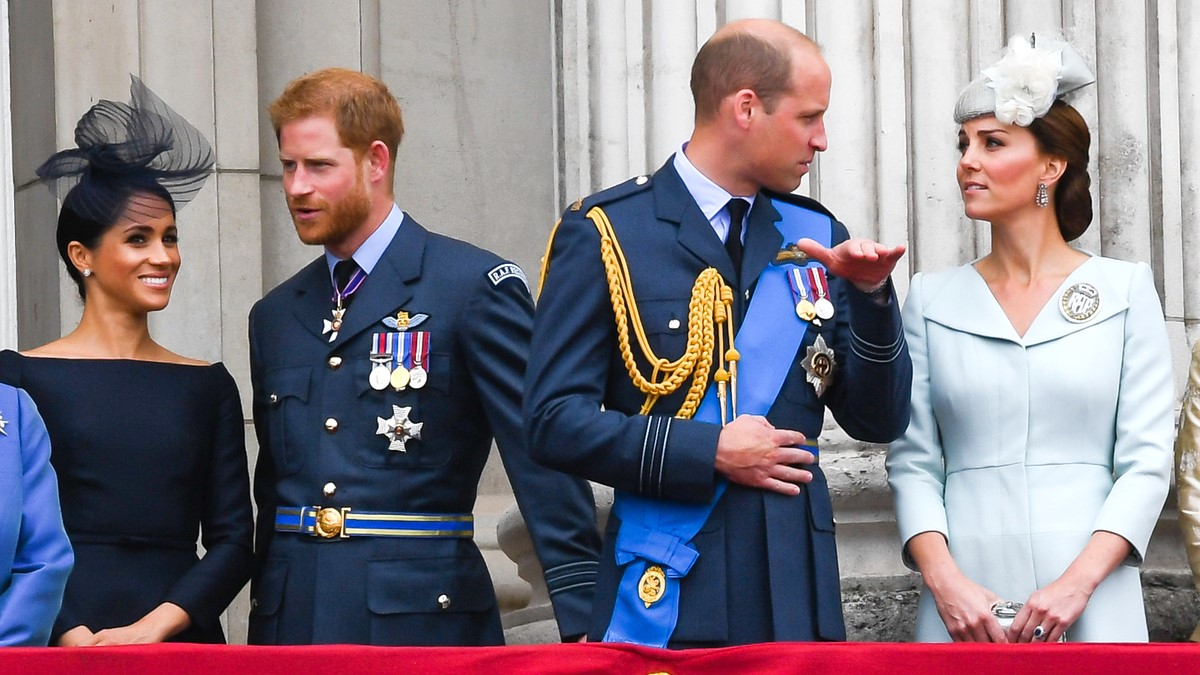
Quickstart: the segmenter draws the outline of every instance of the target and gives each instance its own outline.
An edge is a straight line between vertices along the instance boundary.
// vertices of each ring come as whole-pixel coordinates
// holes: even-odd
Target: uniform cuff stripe
[[[665,465],[665,458],[666,446],[669,435],[671,418],[660,416],[648,416],[647,421],[647,430],[643,444],[642,458],[639,475],[639,490],[644,494],[650,494],[654,496],[661,496],[661,492]]]
[[[854,353],[864,359],[881,363],[885,363],[895,360],[903,350],[905,343],[904,335],[901,330],[895,341],[889,345],[879,345],[864,340],[851,329],[851,348]]]
[[[579,583],[568,586],[548,590],[548,594],[551,596],[570,591],[586,588],[595,587],[595,582],[593,581],[583,583]]]

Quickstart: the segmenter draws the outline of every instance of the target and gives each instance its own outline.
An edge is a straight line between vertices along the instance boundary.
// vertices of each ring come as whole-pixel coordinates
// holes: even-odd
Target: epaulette
[[[652,181],[649,175],[641,175],[586,197],[579,198],[568,207],[568,213],[580,213],[586,221],[586,215],[594,206],[611,203],[628,196],[650,188]],[[555,235],[562,220],[561,218],[553,227],[543,256],[541,260],[538,289],[539,297],[549,270],[550,258]]]
[[[778,199],[807,209],[827,216],[834,220],[838,220],[830,211],[819,202],[808,197],[789,193],[781,193],[764,189],[763,193],[772,199]]]
[[[641,175],[628,180],[578,200],[569,207],[569,211],[582,211],[586,213],[591,207],[616,201],[636,193],[649,189],[653,183],[650,175]]]

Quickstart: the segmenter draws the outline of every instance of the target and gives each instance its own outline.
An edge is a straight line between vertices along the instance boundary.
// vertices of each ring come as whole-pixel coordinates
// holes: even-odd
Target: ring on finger
[[[1046,632],[1043,626],[1037,625],[1034,630],[1032,634],[1032,638],[1036,640],[1042,639],[1045,636]]]

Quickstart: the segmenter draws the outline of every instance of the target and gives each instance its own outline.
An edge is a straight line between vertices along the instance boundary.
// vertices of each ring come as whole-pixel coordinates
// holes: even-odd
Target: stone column
[[[14,187],[12,167],[12,132],[10,115],[4,114],[0,116],[0,298],[15,297],[17,288],[16,265],[16,240],[14,210]],[[9,16],[7,0],[0,0],[0,73],[0,110],[11,110],[11,80],[9,64],[10,43],[9,38]],[[17,337],[17,320],[16,303],[0,303],[0,344],[15,344]]]
[[[12,164],[11,209],[0,215],[5,218],[13,217],[5,226],[14,235],[13,266],[6,270],[16,282],[0,300],[10,316],[15,315],[16,323],[4,338],[4,347],[29,348],[59,337],[59,263],[54,241],[57,206],[53,195],[37,181],[35,170],[55,150],[54,41],[52,8],[49,3],[7,2],[9,33],[8,49],[0,54],[10,66],[11,106],[0,113],[6,115],[11,111],[11,143],[8,147]]]
[[[1182,243],[1181,252],[1183,259],[1182,281],[1184,310],[1183,315],[1187,321],[1188,333],[1194,337],[1200,320],[1200,121],[1200,57],[1200,5],[1185,0],[1176,4],[1178,83],[1174,93],[1178,100],[1179,161],[1180,167]],[[1176,372],[1186,372],[1186,360],[1176,360]]]

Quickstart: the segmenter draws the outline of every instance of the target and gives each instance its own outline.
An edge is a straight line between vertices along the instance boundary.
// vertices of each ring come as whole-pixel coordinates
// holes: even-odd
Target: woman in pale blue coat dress
[[[72,549],[63,526],[55,474],[49,462],[50,446],[46,428],[33,402],[23,390],[0,384],[0,513],[6,514],[0,521],[0,645],[45,646],[61,604],[67,579],[73,563]]]
[[[924,584],[917,614],[918,641],[1054,641],[1146,641],[1147,630],[1138,569],[1167,493],[1171,466],[1173,387],[1167,334],[1151,271],[1146,265],[1090,256],[1067,245],[1088,227],[1092,214],[1087,171],[1089,132],[1079,112],[1056,97],[1094,80],[1077,54],[1061,40],[1035,46],[1015,37],[1001,62],[966,89],[956,107],[961,158],[956,172],[968,217],[991,222],[992,252],[962,268],[914,276],[903,316],[914,367],[911,423],[905,435],[891,446],[887,464],[907,564],[921,572]],[[1006,631],[993,615],[992,605],[1001,601],[1024,603]]]

